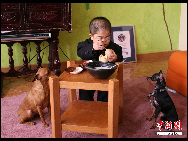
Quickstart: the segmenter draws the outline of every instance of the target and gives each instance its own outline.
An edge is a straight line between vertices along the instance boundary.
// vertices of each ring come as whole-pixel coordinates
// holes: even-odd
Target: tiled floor
[[[137,62],[128,63],[124,64],[124,74],[123,78],[124,80],[126,79],[138,77],[151,75],[162,70],[164,74],[165,72],[166,74],[168,66],[168,62],[170,55],[175,51],[170,51],[168,52],[154,53],[137,55]],[[35,78],[32,76],[24,76],[20,78],[14,78],[16,77],[10,78],[4,78],[3,81],[3,87],[1,90],[1,98],[6,97],[14,96],[22,94],[25,92],[27,92],[31,89],[32,85],[32,80]]]

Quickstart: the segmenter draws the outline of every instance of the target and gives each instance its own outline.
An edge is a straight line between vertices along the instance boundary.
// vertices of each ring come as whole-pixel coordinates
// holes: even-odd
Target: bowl
[[[107,62],[93,61],[95,62],[91,62],[87,63],[85,67],[89,73],[89,74],[98,79],[105,79],[109,77],[114,73],[118,66],[116,66],[111,69],[110,68],[115,65],[115,63]]]

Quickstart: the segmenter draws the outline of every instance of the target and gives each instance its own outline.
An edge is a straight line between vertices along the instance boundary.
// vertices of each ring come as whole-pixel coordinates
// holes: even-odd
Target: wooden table
[[[123,64],[121,64],[113,75],[106,79],[96,79],[92,76],[85,70],[78,74],[70,74],[64,71],[59,77],[55,76],[49,78],[50,88],[50,96],[51,112],[52,134],[52,138],[61,138],[62,134],[61,130],[81,132],[103,134],[107,134],[109,138],[113,138],[118,137],[118,121],[122,123],[123,109],[123,95],[122,91],[123,85]],[[97,90],[104,91],[108,91],[108,102],[91,101],[79,100],[76,99],[76,89]],[[60,108],[60,88],[69,88],[69,106],[61,117]],[[71,66],[75,66],[73,61],[67,62],[67,67]]]

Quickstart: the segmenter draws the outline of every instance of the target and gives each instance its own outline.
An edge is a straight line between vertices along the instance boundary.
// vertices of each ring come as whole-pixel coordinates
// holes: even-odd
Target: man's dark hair
[[[92,19],[89,26],[90,32],[93,36],[95,34],[100,30],[109,30],[111,34],[111,24],[109,20],[107,18],[103,17],[96,17]]]

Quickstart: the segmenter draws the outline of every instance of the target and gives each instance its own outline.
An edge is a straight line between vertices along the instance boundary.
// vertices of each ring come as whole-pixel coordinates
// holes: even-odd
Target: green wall
[[[104,16],[108,18],[111,22],[112,26],[127,25],[134,25],[135,30],[136,52],[138,54],[155,52],[170,51],[171,49],[170,43],[166,26],[164,20],[162,7],[162,3],[89,3],[89,8],[90,9],[86,10],[86,3],[72,3],[72,33],[68,33],[67,31],[59,31],[59,45],[67,56],[72,60],[77,60],[81,59],[77,55],[77,46],[78,42],[83,41],[87,38],[89,38],[89,23],[91,19],[97,16]],[[180,21],[181,3],[165,3],[165,9],[166,19],[168,26],[172,42],[173,50],[177,50],[179,43],[179,37]],[[18,43],[13,44],[13,57],[15,66],[23,65],[23,61],[22,46]],[[3,44],[1,47],[1,67],[9,67],[9,61],[8,50],[7,46]],[[28,57],[32,58],[36,53],[36,44],[32,42],[27,45],[28,51]],[[41,52],[41,56],[43,56],[43,63],[48,63],[48,53],[49,49],[47,48]],[[61,62],[68,60],[59,49],[59,57]],[[44,48],[49,43],[45,42],[41,42],[41,48]],[[29,64],[37,64],[36,57]]]

